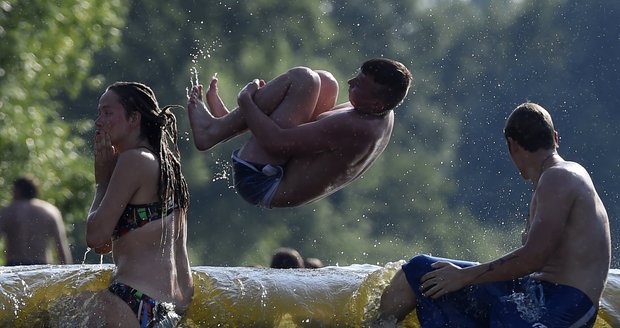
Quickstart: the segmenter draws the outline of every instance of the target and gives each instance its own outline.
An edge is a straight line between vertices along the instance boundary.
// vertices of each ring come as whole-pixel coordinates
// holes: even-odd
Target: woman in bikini
[[[187,237],[186,217],[189,201],[189,195],[186,181],[181,172],[180,155],[177,145],[176,117],[169,111],[171,106],[160,108],[153,92],[148,86],[133,82],[118,82],[109,86],[99,100],[95,142],[95,169],[96,193],[88,216],[86,234],[87,245],[98,253],[112,252],[116,267],[111,285],[97,295],[99,301],[91,322],[106,326],[161,327],[175,327],[190,304],[193,294],[193,283],[186,245]]]

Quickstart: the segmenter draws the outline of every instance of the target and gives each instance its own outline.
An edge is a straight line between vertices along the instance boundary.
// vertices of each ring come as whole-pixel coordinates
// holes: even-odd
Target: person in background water
[[[28,177],[18,177],[13,184],[13,199],[11,203],[0,211],[0,237],[4,237],[6,244],[6,266],[21,265],[53,264],[52,250],[54,250],[59,264],[72,264],[72,258],[69,248],[62,216],[58,208],[46,201],[37,198],[39,193],[36,181]]]
[[[415,257],[398,271],[381,297],[378,326],[402,320],[415,308],[421,327],[592,327],[596,319],[600,300],[609,271],[611,251],[608,215],[588,173],[580,164],[564,160],[557,152],[559,139],[550,115],[543,107],[533,103],[525,103],[518,106],[508,117],[504,131],[510,157],[523,178],[532,182],[533,188],[529,216],[522,240],[523,246],[496,260],[486,263],[458,261],[421,255]]]
[[[315,71],[305,67],[292,68],[267,83],[256,80],[248,84],[240,93],[238,99],[239,109],[229,112],[217,94],[217,79],[213,78],[206,96],[208,109],[202,101],[202,85],[193,86],[188,101],[188,114],[195,145],[200,150],[206,150],[249,129],[253,134],[242,148],[232,153],[234,186],[238,194],[249,203],[268,208],[300,206],[317,200],[336,192],[363,174],[383,152],[389,143],[394,123],[393,109],[401,104],[408,92],[412,78],[408,69],[400,62],[383,58],[367,60],[356,76],[349,80],[349,101],[336,106],[339,86],[331,73],[324,71]]]
[[[297,250],[289,247],[281,247],[276,249],[271,261],[270,268],[284,269],[295,268],[303,268],[314,269],[323,267],[323,264],[320,259],[316,258],[303,258]]]
[[[304,261],[302,257],[298,251],[292,248],[286,247],[281,247],[276,249],[271,261],[270,268],[282,269],[299,268],[304,268]]]
[[[306,268],[315,269],[324,267],[324,266],[321,260],[317,258],[304,258],[304,267]]]
[[[88,215],[86,233],[87,246],[100,253],[112,252],[116,267],[112,282],[109,288],[98,293],[100,307],[91,318],[93,324],[100,324],[102,319],[108,326],[174,327],[180,320],[192,300],[194,289],[187,249],[187,214],[189,202],[188,186],[181,170],[180,154],[177,145],[177,133],[176,118],[170,111],[173,106],[160,107],[153,91],[146,85],[134,82],[118,82],[109,86],[99,100],[95,142],[95,177],[96,187],[94,199]]]

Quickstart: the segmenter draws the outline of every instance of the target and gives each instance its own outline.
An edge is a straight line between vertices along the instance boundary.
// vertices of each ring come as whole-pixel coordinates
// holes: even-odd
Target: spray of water
[[[190,86],[186,88],[187,97],[189,100],[191,89],[200,84],[199,71],[201,69],[200,60],[206,60],[211,58],[211,53],[214,52],[216,47],[218,47],[219,41],[217,40],[213,41],[211,45],[203,48],[200,44],[200,40],[195,40],[196,46],[193,53],[190,54],[191,58],[192,66],[190,69]],[[230,166],[227,160],[215,159],[215,164],[217,168],[212,180],[213,181],[223,180],[230,181]],[[217,79],[218,72],[214,72],[212,79]],[[204,94],[201,99],[205,99]],[[232,188],[231,183],[228,187]],[[189,142],[189,137],[186,138]],[[185,134],[189,136],[189,133]]]
[[[190,69],[190,87],[186,87],[186,92],[188,99],[189,97],[191,88],[200,84],[198,72],[201,69],[200,64],[200,59],[206,60],[211,57],[211,55],[217,47],[221,47],[220,43],[218,39],[212,41],[211,45],[203,47],[199,39],[194,40],[195,44],[194,51],[190,54],[191,58],[192,66]],[[215,79],[217,77],[217,73],[214,76]]]

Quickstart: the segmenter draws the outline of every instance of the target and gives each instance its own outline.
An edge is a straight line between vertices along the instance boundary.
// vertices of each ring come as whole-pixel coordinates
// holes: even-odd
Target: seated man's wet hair
[[[550,114],[540,105],[531,102],[527,102],[520,105],[512,112],[507,120],[504,130],[504,135],[506,139],[511,138],[517,142],[521,147],[530,152],[534,152],[540,149],[551,149],[557,147],[555,139],[555,129]]]

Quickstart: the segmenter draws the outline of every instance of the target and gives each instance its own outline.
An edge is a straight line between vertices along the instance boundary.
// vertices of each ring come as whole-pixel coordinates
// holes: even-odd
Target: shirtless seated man
[[[408,92],[412,77],[409,71],[403,64],[393,60],[380,58],[366,61],[357,75],[349,80],[349,101],[336,106],[338,84],[330,73],[325,71],[315,71],[305,67],[296,67],[268,82],[253,80],[238,94],[238,109],[229,112],[217,94],[217,79],[213,80],[207,93],[208,109],[202,101],[202,85],[192,87],[188,102],[188,114],[195,145],[200,150],[206,150],[249,129],[253,134],[242,148],[234,151],[232,156],[234,185],[238,194],[250,203],[268,208],[299,206],[322,198],[340,189],[358,177],[369,168],[385,149],[390,139],[394,121],[393,109],[401,103]]]
[[[398,271],[382,295],[378,326],[382,326],[402,320],[415,308],[421,327],[592,327],[596,319],[600,300],[608,275],[611,253],[609,223],[605,208],[586,169],[577,163],[565,160],[557,154],[558,136],[548,112],[536,103],[526,103],[517,107],[508,118],[504,131],[510,156],[522,177],[532,182],[534,188],[527,225],[522,238],[523,246],[494,261],[483,264],[445,259],[421,255],[415,257]]]

